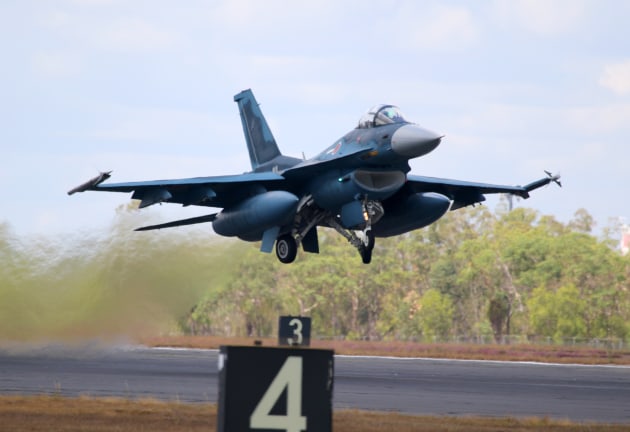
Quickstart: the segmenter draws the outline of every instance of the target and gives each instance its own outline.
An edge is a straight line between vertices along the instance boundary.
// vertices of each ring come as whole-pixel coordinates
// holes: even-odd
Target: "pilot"
[[[389,107],[384,110],[384,114],[390,119],[392,123],[397,123],[402,121],[403,119],[399,112],[393,107]]]

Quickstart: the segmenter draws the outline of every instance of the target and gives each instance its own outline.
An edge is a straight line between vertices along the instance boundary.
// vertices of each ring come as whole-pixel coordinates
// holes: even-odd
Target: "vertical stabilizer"
[[[251,90],[247,89],[234,96],[234,100],[238,105],[245,137],[253,171],[257,170],[259,167],[281,155],[275,140],[255,98]]]

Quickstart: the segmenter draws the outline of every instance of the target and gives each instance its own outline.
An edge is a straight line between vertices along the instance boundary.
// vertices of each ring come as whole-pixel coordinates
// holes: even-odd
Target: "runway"
[[[510,416],[520,417],[541,416],[579,421],[630,423],[630,368],[496,362],[335,356],[334,409],[350,408],[434,415],[475,415],[499,417]],[[57,394],[69,396],[152,398],[190,402],[217,402],[218,381],[217,350],[187,350],[153,349],[140,347],[64,346],[29,347],[15,346],[10,348],[0,348],[0,393],[7,395],[30,394]]]

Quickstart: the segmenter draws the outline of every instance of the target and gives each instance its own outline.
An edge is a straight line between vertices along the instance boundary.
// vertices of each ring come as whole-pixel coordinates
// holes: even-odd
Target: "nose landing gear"
[[[364,264],[370,264],[372,257],[372,252],[375,245],[375,238],[373,234],[371,228],[362,232],[363,236],[362,243],[358,248],[361,257]]]

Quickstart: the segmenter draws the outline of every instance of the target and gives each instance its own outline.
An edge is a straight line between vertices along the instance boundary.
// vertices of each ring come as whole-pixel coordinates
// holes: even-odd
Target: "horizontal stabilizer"
[[[180,220],[170,222],[161,224],[142,227],[135,229],[135,231],[145,231],[166,228],[203,223],[212,222],[216,219],[217,213],[213,214],[191,218]]]

